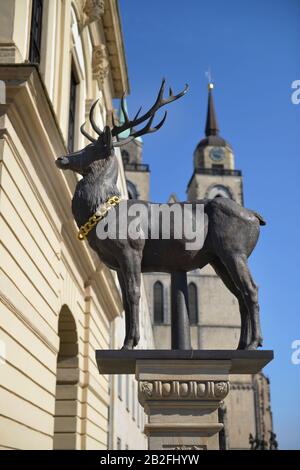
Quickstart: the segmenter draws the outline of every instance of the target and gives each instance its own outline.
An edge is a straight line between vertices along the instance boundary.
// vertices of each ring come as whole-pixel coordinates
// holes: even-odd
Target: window
[[[136,186],[131,182],[127,180],[126,182],[127,184],[128,195],[129,199],[138,199],[139,194],[138,193]]]
[[[134,421],[136,419],[136,415],[135,398],[135,384],[136,383],[132,382],[132,417]]]
[[[78,82],[75,75],[73,67],[72,67],[71,71],[70,90],[69,113],[68,139],[68,148],[69,152],[73,152],[74,150],[75,127],[75,123],[76,103],[76,96],[77,86]]]
[[[164,321],[164,314],[163,303],[164,299],[163,292],[163,287],[162,282],[158,281],[154,284],[153,292],[154,300],[154,323],[158,324],[162,324]]]
[[[188,292],[189,308],[189,312],[190,324],[194,325],[198,323],[198,301],[197,288],[195,284],[191,282],[188,287]]]
[[[217,170],[221,170],[224,169],[224,165],[222,164],[212,164],[212,168]]]
[[[130,398],[129,381],[129,376],[127,373],[126,378],[126,407],[127,411],[129,411],[130,403]]]
[[[130,160],[130,156],[128,151],[126,150],[122,150],[121,153],[124,164],[128,164]]]
[[[229,188],[222,185],[216,185],[212,187],[207,191],[206,196],[207,197],[210,199],[212,199],[218,196],[221,197],[233,198],[232,197],[232,196]]]
[[[145,415],[143,410],[142,409],[141,416],[141,427],[142,431],[144,431],[145,423]]]
[[[121,440],[118,436],[117,441],[117,450],[121,450],[122,448]]]
[[[29,60],[30,62],[40,64],[41,40],[42,26],[43,4],[43,0],[33,0],[32,6],[31,29],[30,37]]]
[[[120,373],[118,376],[118,396],[121,401],[123,399],[122,392],[122,376]]]
[[[137,410],[136,414],[137,416],[137,420],[136,418],[138,428],[140,428],[140,406],[138,400],[137,402]]]

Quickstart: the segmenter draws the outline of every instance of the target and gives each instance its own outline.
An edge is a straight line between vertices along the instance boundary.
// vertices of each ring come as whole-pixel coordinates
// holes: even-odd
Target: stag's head
[[[163,80],[156,100],[152,107],[140,117],[141,107],[132,120],[128,116],[125,106],[125,94],[121,101],[121,107],[124,117],[124,122],[120,125],[116,125],[114,120],[112,130],[107,125],[102,132],[97,125],[94,118],[94,111],[98,100],[94,102],[91,108],[89,116],[91,125],[98,137],[95,138],[88,134],[84,128],[85,122],[81,127],[81,132],[91,143],[79,151],[60,157],[55,161],[58,168],[64,170],[68,169],[83,175],[87,174],[90,170],[95,162],[104,161],[114,154],[114,148],[119,147],[142,135],[155,132],[161,128],[165,121],[168,113],[166,111],[161,121],[155,126],[152,125],[156,112],[163,106],[182,97],[188,91],[188,85],[186,85],[183,91],[176,95],[174,95],[170,87],[168,98],[164,98],[165,80]],[[129,130],[129,137],[120,141],[119,142],[118,137],[122,132]],[[146,121],[145,126],[138,130],[135,129]]]

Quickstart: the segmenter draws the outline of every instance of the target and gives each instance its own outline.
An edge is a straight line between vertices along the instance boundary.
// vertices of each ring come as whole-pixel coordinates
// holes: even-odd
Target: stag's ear
[[[103,141],[104,145],[108,147],[110,150],[112,147],[112,138],[111,131],[109,127],[110,126],[105,126],[103,133]]]
[[[109,127],[107,126],[106,125],[103,131],[99,137],[96,144],[100,151],[100,158],[107,158],[111,155],[113,154],[113,148],[111,131]]]

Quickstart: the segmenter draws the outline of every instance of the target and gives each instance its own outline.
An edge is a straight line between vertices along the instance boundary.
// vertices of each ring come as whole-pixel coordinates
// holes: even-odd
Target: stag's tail
[[[259,224],[262,226],[266,225],[266,221],[264,219],[260,214],[255,211],[252,210],[251,212],[256,216],[259,221]]]

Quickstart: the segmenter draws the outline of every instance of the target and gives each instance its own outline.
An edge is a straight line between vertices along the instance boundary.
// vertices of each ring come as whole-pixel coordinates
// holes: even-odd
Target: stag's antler
[[[81,133],[91,142],[96,142],[96,139],[95,139],[86,132],[88,131],[85,131],[84,126],[85,126],[85,122],[81,125],[80,129]]]
[[[93,115],[95,107],[99,100],[98,98],[93,104],[91,107],[89,115],[89,118],[92,126],[95,132],[99,135],[103,134],[99,127],[95,123]],[[80,128],[81,133],[90,141],[92,142],[96,142],[97,139],[94,138],[87,133],[84,128],[85,124],[85,121]]]
[[[167,115],[167,111],[165,114],[161,122],[156,126],[152,128],[151,126],[156,112],[163,106],[171,102],[176,100],[185,95],[188,90],[188,86],[186,83],[184,90],[175,96],[171,88],[169,90],[169,98],[163,98],[165,87],[165,79],[163,79],[159,91],[157,98],[154,104],[146,113],[139,117],[141,107],[138,111],[136,115],[133,120],[130,120],[127,112],[125,106],[125,96],[124,94],[121,100],[121,107],[124,117],[124,122],[122,125],[118,126],[113,123],[112,136],[117,138],[119,134],[129,129],[130,129],[130,134],[129,138],[135,138],[144,134],[154,132],[160,129],[164,123]],[[145,127],[138,131],[132,130],[137,126],[146,121],[149,120]],[[114,144],[114,146],[122,145],[124,141],[120,142],[121,143]]]
[[[139,109],[133,120],[130,120],[125,107],[125,96],[124,94],[121,100],[121,107],[124,117],[125,122],[121,125],[116,125],[112,116],[113,126],[111,132],[112,136],[118,138],[119,134],[129,129],[130,131],[129,137],[120,141],[115,141],[113,145],[117,147],[124,145],[129,142],[138,137],[146,134],[155,132],[161,128],[165,121],[168,113],[166,111],[163,118],[156,126],[151,127],[156,113],[161,107],[171,102],[176,100],[185,95],[188,90],[188,86],[186,83],[184,90],[175,96],[171,88],[169,90],[169,98],[163,98],[165,87],[165,79],[163,79],[159,91],[157,98],[154,104],[146,113],[139,117],[138,117],[142,108]],[[102,132],[95,123],[93,115],[95,107],[98,101],[97,99],[91,107],[89,116],[91,124],[94,130],[99,136]],[[85,122],[80,129],[83,135],[92,142],[97,141],[87,133],[84,129]],[[148,120],[147,124],[141,129],[137,131],[133,128]]]

